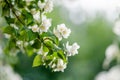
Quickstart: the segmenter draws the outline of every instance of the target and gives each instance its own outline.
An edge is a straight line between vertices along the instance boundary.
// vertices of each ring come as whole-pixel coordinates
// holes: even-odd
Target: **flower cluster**
[[[110,63],[114,60],[118,63],[114,65],[116,66],[112,67],[109,71],[103,71],[98,74],[95,78],[95,80],[120,80],[120,75],[119,77],[120,71],[120,64],[119,66],[120,60],[120,52],[119,43],[120,29],[120,20],[118,20],[115,22],[115,26],[113,28],[113,32],[116,36],[117,37],[115,41],[113,42],[115,43],[113,43],[106,48],[105,54],[105,58],[103,63],[103,67],[104,69],[108,69],[110,65]]]
[[[51,0],[22,0],[18,1],[14,0],[5,0],[1,2],[0,5],[2,5],[2,13],[6,20],[8,24],[8,26],[4,28],[4,32],[6,37],[8,40],[7,46],[5,49],[5,53],[8,53],[8,55],[11,51],[18,50],[16,51],[20,50],[24,53],[27,53],[29,57],[30,56],[34,53],[37,53],[34,59],[33,63],[33,67],[36,67],[41,65],[44,66],[48,67],[53,70],[51,71],[57,72],[55,71],[60,71],[64,72],[64,69],[67,67],[68,59],[69,56],[73,56],[76,54],[78,54],[78,49],[81,47],[76,43],[72,44],[74,45],[69,45],[69,40],[66,44],[62,43],[62,39],[64,38],[66,39],[70,36],[71,32],[72,31],[68,28],[66,26],[64,23],[57,25],[57,28],[55,28],[52,30],[51,31],[52,23],[52,19],[47,17],[46,14],[50,13],[53,9],[53,1]],[[62,44],[64,45],[61,45]]]
[[[120,36],[120,20],[118,20],[118,22],[117,20],[113,29],[113,32],[118,36]]]
[[[108,71],[109,72],[105,71],[101,72],[96,76],[95,80],[120,80],[120,75],[119,77],[120,71],[120,66],[115,66],[112,68]]]
[[[20,75],[15,72],[14,71],[11,66],[7,65],[1,65],[0,63],[0,79],[3,80],[23,80]]]
[[[70,36],[71,30],[66,27],[65,24],[59,24],[61,25],[57,25],[57,29],[53,29],[55,30],[53,31],[56,36],[57,36],[59,40],[62,40],[62,36],[64,38],[68,38],[69,34]]]
[[[105,59],[103,65],[104,68],[108,68],[110,63],[111,63],[112,60],[116,59],[118,62],[120,57],[120,51],[119,46],[118,42],[119,44],[119,39],[114,41],[117,41],[107,47],[105,54]],[[120,20],[117,20],[115,23],[114,27],[113,28],[113,32],[116,36],[118,39],[120,35]]]
[[[104,61],[103,66],[105,68],[107,68],[112,60],[119,58],[120,54],[119,55],[120,51],[118,45],[114,43],[115,44],[111,44],[111,45],[107,47],[105,54],[105,58],[106,57]]]

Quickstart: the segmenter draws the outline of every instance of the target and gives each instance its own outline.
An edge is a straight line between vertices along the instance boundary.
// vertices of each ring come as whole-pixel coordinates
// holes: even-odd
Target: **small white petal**
[[[67,56],[75,56],[73,55],[78,54],[78,49],[81,47],[76,43],[72,44],[74,45],[69,45],[69,42],[67,42],[66,45],[67,52]]]
[[[62,36],[59,31],[54,28],[53,32],[57,38],[61,41],[62,40]]]
[[[54,72],[59,71],[64,72],[64,68],[65,69],[67,64],[63,62],[63,60],[62,59],[58,59],[57,66],[53,71],[56,71]]]
[[[31,27],[32,31],[35,32],[39,32],[39,29],[38,25],[35,25]]]
[[[53,1],[52,0],[48,0],[46,3],[46,4],[44,8],[45,12],[51,12],[53,9]]]
[[[114,28],[113,26],[113,31],[116,35],[120,36],[120,20],[116,22]]]
[[[40,1],[38,1],[38,6],[41,10],[42,9],[45,7],[45,3],[43,3]]]
[[[40,22],[40,11],[37,11],[33,16],[34,19],[38,22]]]

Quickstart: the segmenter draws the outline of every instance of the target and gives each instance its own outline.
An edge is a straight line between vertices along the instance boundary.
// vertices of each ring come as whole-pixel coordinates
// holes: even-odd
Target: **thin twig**
[[[17,15],[13,9],[13,5],[11,4],[6,0],[5,1],[11,9],[13,13],[18,20],[18,21],[24,25],[25,25],[21,20],[19,17],[18,15],[17,17]]]

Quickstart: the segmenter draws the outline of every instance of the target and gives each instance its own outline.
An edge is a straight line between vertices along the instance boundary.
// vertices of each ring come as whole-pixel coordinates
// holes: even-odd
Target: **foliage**
[[[53,9],[53,4],[52,0],[1,0],[0,3],[0,4],[2,7],[2,16],[5,18],[8,25],[9,26],[4,27],[3,32],[4,33],[8,36],[5,37],[8,39],[7,45],[4,50],[5,54],[15,54],[19,51],[21,51],[29,56],[35,54],[33,53],[37,53],[35,59],[34,57],[33,66],[34,67],[42,65],[46,67],[48,67],[54,71],[61,71],[63,72],[68,62],[68,57],[79,53],[78,52],[77,50],[80,48],[78,44],[76,43],[72,44],[74,45],[69,45],[67,41],[67,43],[66,46],[63,42],[62,44],[62,39],[64,38],[68,38],[71,32],[71,30],[67,28],[65,24],[63,24],[63,23],[56,26],[58,27],[53,29],[55,30],[50,30],[51,25],[52,26],[51,22],[52,20],[48,18],[47,18],[46,14],[50,13]]]

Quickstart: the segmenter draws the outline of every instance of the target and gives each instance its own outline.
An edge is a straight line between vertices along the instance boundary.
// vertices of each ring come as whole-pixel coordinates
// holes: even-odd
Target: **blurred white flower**
[[[107,80],[107,72],[105,71],[101,72],[95,77],[95,80]]]
[[[38,1],[38,6],[41,10],[45,7],[45,3],[43,3],[40,1]]]
[[[95,80],[120,80],[120,66],[116,66],[112,68],[107,72],[106,70],[106,72],[104,71],[99,73],[95,78]]]
[[[42,25],[40,27],[40,31],[43,32],[47,32],[51,25],[51,19],[47,19],[46,17],[43,17],[42,21]]]
[[[0,55],[3,54],[3,50],[1,45],[0,48]]]
[[[52,64],[51,68],[55,68],[56,66],[55,62],[54,64]]]
[[[17,45],[19,46],[23,44],[23,41],[20,41],[20,40],[16,42],[16,46]]]
[[[11,66],[7,65],[2,66],[4,65],[0,65],[0,80],[23,80],[20,75],[14,72]]]
[[[53,1],[51,0],[47,0],[47,1],[44,8],[45,12],[51,12],[53,9]]]
[[[56,30],[54,29],[53,33],[54,31],[54,34],[59,38],[57,39],[61,40],[63,36],[63,38],[68,38],[71,32],[71,30],[67,28],[65,24],[59,24],[61,25],[57,25],[57,29]]]
[[[56,58],[55,56],[52,61],[48,64],[50,66],[48,67],[55,68],[56,64],[53,62],[57,59]]]
[[[120,66],[116,66],[111,69],[110,70],[108,73],[108,80],[120,80]]]
[[[63,60],[62,59],[58,59],[58,61],[56,67],[53,71],[56,71],[54,72],[59,71],[60,71],[64,72],[64,68],[65,69],[67,64],[63,62]]]
[[[43,48],[42,46],[37,53],[37,54],[41,55],[45,55],[45,57],[48,52],[44,52],[43,49]]]
[[[10,34],[5,34],[7,33],[4,34],[5,38],[9,39],[11,36]]]
[[[116,21],[114,28],[113,26],[113,31],[116,35],[120,36],[120,20]]]
[[[30,2],[34,0],[32,0],[25,0],[23,1]]]
[[[34,40],[33,40],[28,43],[31,45],[35,44],[34,43]]]
[[[38,25],[33,25],[31,28],[33,32],[39,32],[39,28]]]
[[[27,47],[29,44],[29,42],[24,42],[24,46]]]
[[[30,2],[34,0],[24,0],[26,3],[26,5],[30,5]]]
[[[44,52],[43,47],[41,47],[37,53],[37,54],[42,55],[42,61],[44,62],[48,53],[49,52]]]
[[[40,22],[40,11],[37,11],[37,13],[36,11],[34,15],[33,13],[33,18],[38,22]]]
[[[74,44],[70,46],[68,41],[66,44],[67,54],[67,56],[75,56],[73,55],[78,54],[78,49],[81,47],[76,43],[74,43]]]
[[[58,30],[54,28],[53,32],[56,36],[56,38],[57,36],[59,40],[62,40],[62,36]]]
[[[104,68],[107,68],[112,60],[116,58],[119,54],[119,48],[117,44],[111,44],[111,45],[107,47],[105,54],[105,59],[103,65]]]
[[[57,29],[61,34],[64,38],[68,38],[71,32],[71,30],[67,28],[65,24],[59,24],[61,25],[57,25]]]
[[[10,26],[17,30],[20,29],[14,24],[10,24]]]
[[[30,11],[33,16],[33,17],[37,17],[38,14],[35,13],[37,13],[36,8],[32,8]],[[29,13],[29,10],[26,6],[25,8]],[[39,11],[38,12],[39,14]]]

